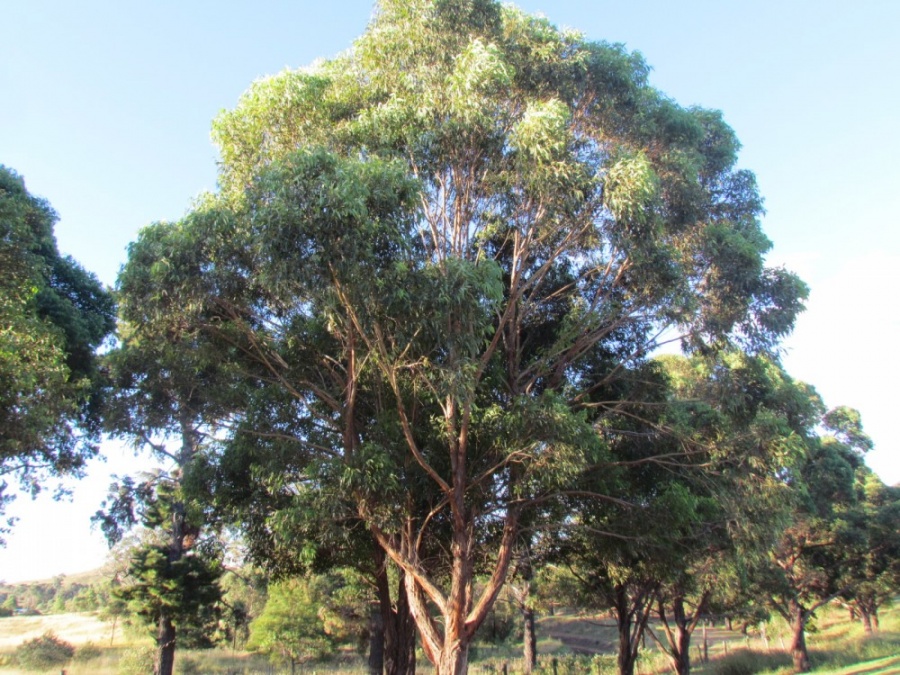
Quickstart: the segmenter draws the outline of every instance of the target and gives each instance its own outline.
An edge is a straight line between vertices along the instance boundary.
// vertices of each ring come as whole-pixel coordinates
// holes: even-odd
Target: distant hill
[[[0,615],[9,616],[25,610],[30,613],[49,614],[95,611],[106,605],[110,592],[110,573],[102,567],[94,570],[68,575],[58,575],[54,578],[8,584],[0,582]]]

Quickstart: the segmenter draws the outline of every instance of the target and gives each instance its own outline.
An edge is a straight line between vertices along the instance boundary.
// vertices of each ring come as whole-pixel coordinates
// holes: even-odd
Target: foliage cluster
[[[41,636],[27,641],[20,645],[15,651],[15,659],[19,666],[26,670],[43,671],[62,665],[70,661],[77,654],[74,646],[62,640],[52,633],[48,632]]]

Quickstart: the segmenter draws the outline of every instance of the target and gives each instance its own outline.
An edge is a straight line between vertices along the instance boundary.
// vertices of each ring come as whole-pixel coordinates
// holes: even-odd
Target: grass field
[[[112,625],[91,614],[63,614],[0,618],[0,675],[25,675],[11,664],[10,656],[16,645],[49,631],[78,647],[90,643],[100,650],[91,660],[75,660],[66,666],[66,675],[116,675],[143,672],[135,660],[152,645],[148,637],[117,627],[114,643],[110,645]],[[808,640],[814,671],[820,675],[900,675],[900,609],[887,610],[882,618],[882,631],[876,636],[865,636],[860,625],[849,623],[846,611],[835,608],[822,614]],[[539,672],[560,675],[615,673],[615,625],[609,617],[563,614],[543,617],[538,620]],[[704,664],[695,651],[693,671],[700,675],[785,675],[790,672],[790,657],[784,650],[787,628],[774,621],[767,626],[765,641],[759,632],[749,637],[717,625],[706,630],[710,659]],[[176,660],[176,672],[185,675],[276,675],[290,670],[275,671],[261,656],[221,649],[204,651],[179,650]],[[521,667],[521,644],[506,644],[499,646],[479,644],[473,650],[469,671],[477,675],[502,672],[504,663],[511,675]],[[328,663],[303,666],[297,673],[360,675],[367,672],[360,657],[349,651]],[[648,637],[638,664],[639,675],[669,672],[665,657]],[[699,628],[694,637],[694,649],[699,650],[703,639]],[[431,672],[422,658],[420,672]],[[59,668],[46,672],[59,675]]]

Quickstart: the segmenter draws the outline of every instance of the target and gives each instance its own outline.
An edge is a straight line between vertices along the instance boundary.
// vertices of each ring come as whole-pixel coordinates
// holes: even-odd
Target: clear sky
[[[642,53],[653,68],[650,82],[680,103],[721,109],[743,143],[740,164],[756,173],[766,204],[765,230],[776,245],[768,261],[796,270],[812,287],[808,308],[786,345],[785,366],[795,377],[814,384],[829,404],[858,407],[876,447],[867,460],[887,483],[900,483],[900,463],[893,425],[900,369],[895,358],[900,284],[900,39],[900,2],[889,0],[726,0],[524,0],[515,4],[530,12],[541,12],[557,25],[579,29],[590,39],[619,42]],[[60,248],[111,285],[139,228],[153,221],[179,218],[199,193],[216,188],[216,152],[209,140],[209,123],[219,110],[231,107],[254,79],[342,52],[364,30],[373,9],[367,0],[316,1],[101,1],[31,0],[5,4],[0,29],[0,162],[23,174],[30,192],[48,198],[61,217],[56,230]],[[0,553],[0,579],[15,581],[91,569],[101,564],[106,548],[99,533],[90,531],[89,518],[101,502],[111,473],[128,473],[143,463],[122,447],[106,443],[107,464],[93,464],[88,479],[71,483],[74,501],[20,498],[7,512],[21,519]]]

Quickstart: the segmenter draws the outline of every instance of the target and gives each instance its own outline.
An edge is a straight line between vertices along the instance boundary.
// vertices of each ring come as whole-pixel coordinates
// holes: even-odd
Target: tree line
[[[3,255],[18,264],[1,311],[12,319],[2,352],[4,414],[16,423],[2,426],[4,470],[26,477],[78,469],[101,429],[156,454],[161,468],[147,475],[120,477],[96,519],[113,544],[137,524],[150,533],[134,551],[124,597],[155,628],[159,651],[155,672],[170,674],[182,636],[218,620],[225,555],[222,532],[239,532],[250,560],[297,593],[314,594],[313,573],[351,569],[367,595],[371,672],[414,672],[417,646],[440,674],[466,673],[470,648],[503,592],[515,593],[525,622],[526,669],[535,664],[533,581],[547,567],[564,570],[580,596],[617,617],[619,673],[630,675],[652,616],[663,628],[652,632],[678,673],[689,673],[691,632],[710,613],[736,616],[764,606],[783,615],[794,629],[791,649],[797,671],[810,669],[803,631],[816,608],[838,596],[853,602],[874,631],[878,607],[897,589],[898,494],[864,467],[870,442],[855,410],[827,410],[812,387],[793,380],[778,363],[779,344],[802,309],[808,290],[796,274],[764,265],[771,244],[760,227],[762,204],[752,173],[736,167],[739,142],[718,111],[680,106],[648,83],[649,68],[638,53],[584,37],[490,0],[381,0],[366,32],[342,56],[258,81],[212,125],[220,156],[219,190],[201,198],[181,221],[149,224],[132,244],[112,295],[54,248],[51,211],[9,169],[3,172]],[[45,308],[44,296],[70,303],[68,314]],[[116,340],[101,357],[96,349],[116,326]],[[680,344],[682,356],[659,356],[665,344]]]

